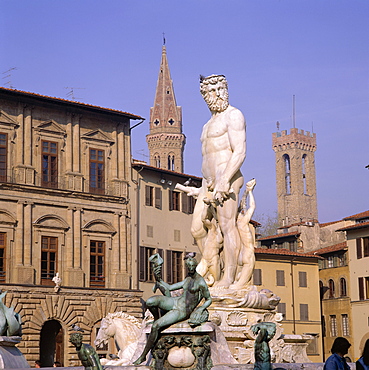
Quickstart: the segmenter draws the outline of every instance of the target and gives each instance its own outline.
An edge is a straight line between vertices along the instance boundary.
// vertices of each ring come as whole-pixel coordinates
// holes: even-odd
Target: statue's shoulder
[[[226,111],[228,116],[230,117],[232,121],[238,122],[241,124],[245,124],[245,119],[243,114],[239,109],[229,105]]]

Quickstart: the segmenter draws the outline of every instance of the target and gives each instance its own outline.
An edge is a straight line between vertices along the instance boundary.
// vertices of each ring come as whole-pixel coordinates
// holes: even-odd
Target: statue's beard
[[[216,112],[222,112],[226,110],[229,104],[228,99],[228,95],[224,95],[220,97],[215,97],[213,98],[208,95],[204,97],[204,99],[208,106],[211,111]]]

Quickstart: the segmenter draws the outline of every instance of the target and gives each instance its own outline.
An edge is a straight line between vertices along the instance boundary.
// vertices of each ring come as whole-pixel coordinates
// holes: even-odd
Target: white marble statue
[[[60,278],[58,271],[55,276],[54,276],[52,280],[55,284],[54,291],[57,293],[60,289],[62,280],[61,277]]]
[[[114,360],[108,360],[102,359],[101,361],[102,365],[124,366],[130,364],[133,356],[137,347],[139,338],[141,334],[141,322],[134,317],[123,312],[117,312],[115,313],[109,313],[106,317],[102,319],[99,331],[94,343],[96,347],[100,347],[102,345],[107,343],[110,338],[114,337],[116,343],[119,348],[118,358]]]

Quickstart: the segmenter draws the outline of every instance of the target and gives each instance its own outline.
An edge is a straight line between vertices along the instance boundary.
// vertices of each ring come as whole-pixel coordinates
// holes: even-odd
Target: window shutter
[[[188,197],[188,202],[189,206],[188,211],[189,214],[193,214],[196,200],[195,199],[193,196],[189,196],[191,197]]]
[[[171,190],[169,190],[169,210],[172,211],[173,209],[173,191]]]
[[[145,205],[147,206],[151,206],[151,187],[147,185],[145,187]]]
[[[307,287],[307,273],[302,271],[299,271],[299,286],[302,287]]]
[[[359,291],[359,300],[364,300],[364,279],[363,277],[359,277],[358,279]]]
[[[308,304],[300,304],[300,321],[307,321],[309,320],[308,313]]]
[[[189,204],[189,200],[187,194],[183,193],[181,194],[182,206],[182,212],[188,214],[189,212],[188,206]]]
[[[277,307],[277,311],[282,314],[284,319],[286,319],[286,303],[282,303],[280,302]]]
[[[162,208],[162,192],[160,188],[156,187],[155,188],[155,208],[160,209]]]
[[[364,237],[363,239],[362,237],[363,245],[363,253],[364,251],[363,255],[364,257],[368,257],[369,255],[369,237]]]
[[[172,284],[173,280],[172,261],[172,252],[171,250],[167,250],[166,253],[166,262],[167,278],[167,282],[168,284]]]
[[[256,285],[262,285],[262,276],[261,269],[254,269],[253,274],[253,284]]]
[[[279,286],[285,286],[285,277],[284,270],[276,270],[276,285]]]
[[[357,238],[356,241],[356,245],[357,259],[361,259],[362,257],[362,247],[361,238]]]
[[[147,277],[146,264],[146,258],[145,247],[140,246],[139,249],[139,280],[142,281],[146,281]]]

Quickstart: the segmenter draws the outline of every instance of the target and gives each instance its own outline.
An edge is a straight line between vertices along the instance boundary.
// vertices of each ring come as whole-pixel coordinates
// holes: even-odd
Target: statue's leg
[[[180,321],[185,318],[185,313],[178,310],[171,310],[164,315],[153,323],[150,334],[149,335],[144,349],[141,355],[134,363],[134,365],[138,365],[145,361],[147,355],[149,351],[153,348],[157,341],[160,332],[171,325],[175,323]]]
[[[230,194],[230,197],[224,201],[222,205],[217,207],[218,222],[224,239],[223,243],[224,253],[224,268],[223,277],[215,286],[227,288],[234,282],[237,268],[238,257],[241,249],[241,239],[236,224],[238,210],[239,192],[243,184],[243,177],[236,173],[236,179],[230,184],[234,192]]]

